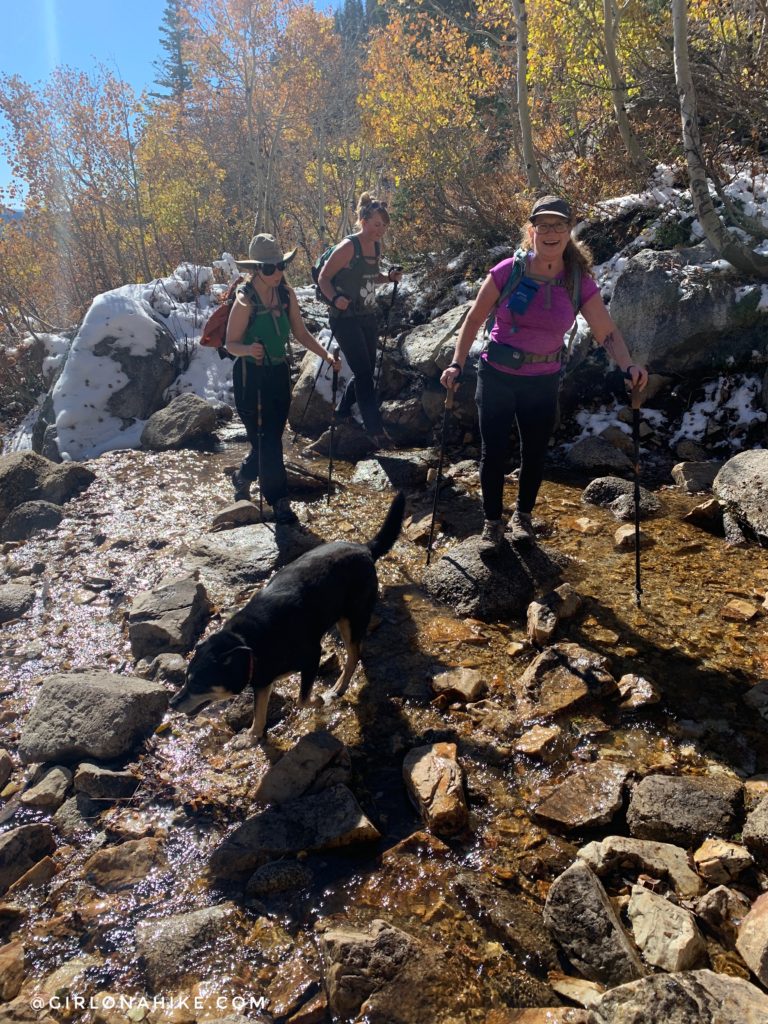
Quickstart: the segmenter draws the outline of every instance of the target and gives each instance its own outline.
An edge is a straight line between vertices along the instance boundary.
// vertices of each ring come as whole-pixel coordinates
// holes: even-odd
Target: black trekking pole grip
[[[427,556],[426,565],[430,566],[433,539],[442,473],[448,416],[453,407],[455,394],[454,389],[448,388],[445,399],[442,420],[441,441],[435,487],[432,514],[427,549]]]

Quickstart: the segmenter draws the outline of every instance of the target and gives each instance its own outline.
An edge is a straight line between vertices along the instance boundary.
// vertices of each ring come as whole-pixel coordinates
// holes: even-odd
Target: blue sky
[[[0,72],[18,75],[30,83],[44,81],[55,66],[64,65],[87,71],[102,62],[139,90],[152,84],[156,73],[151,63],[163,56],[159,38],[159,29],[165,7],[165,0],[0,0]],[[8,184],[8,168],[0,157],[0,188]]]

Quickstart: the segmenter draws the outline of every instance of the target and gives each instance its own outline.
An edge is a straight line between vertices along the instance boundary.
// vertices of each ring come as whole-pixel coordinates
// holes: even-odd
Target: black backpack
[[[332,307],[332,303],[321,290],[319,286],[319,276],[322,269],[334,251],[340,243],[335,243],[326,248],[313,265],[311,269],[311,273],[312,279],[315,285],[315,295],[316,299]],[[354,249],[354,259],[357,260],[363,258],[362,247],[358,235],[347,235],[342,241],[348,240],[352,241]],[[380,243],[376,241],[376,257],[380,257]]]

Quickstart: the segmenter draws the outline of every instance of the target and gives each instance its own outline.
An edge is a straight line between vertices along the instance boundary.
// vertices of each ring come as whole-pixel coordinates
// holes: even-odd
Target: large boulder
[[[761,540],[768,540],[768,450],[756,449],[739,453],[727,462],[715,477],[712,488],[715,496],[742,523],[757,534]]]
[[[703,246],[693,249],[659,252],[645,249],[631,258],[616,283],[610,305],[611,316],[621,327],[625,336],[631,339],[633,358],[639,363],[667,373],[688,374],[750,355],[764,337],[768,315],[758,309],[761,295],[759,284],[746,288],[731,275],[696,266],[711,260],[711,254]]]
[[[329,367],[323,364],[318,356],[308,351],[302,362],[299,376],[293,388],[289,416],[289,428],[308,436],[316,436],[328,427],[331,418],[332,388],[332,377]],[[342,362],[337,399],[341,397],[343,387],[352,374],[342,356]]]
[[[72,344],[63,370],[51,393],[55,417],[58,447],[62,455],[72,459],[92,458],[114,447],[135,447],[138,440],[136,425],[165,405],[164,393],[179,371],[179,356],[175,341],[165,326],[157,320],[151,306],[134,286],[124,286],[94,299]]]
[[[475,535],[453,547],[425,572],[424,583],[430,595],[437,600],[453,608],[456,614],[490,621],[512,617],[523,619],[536,590],[549,589],[560,581],[560,567],[537,545],[526,551],[518,550],[505,540],[498,550]]]
[[[216,410],[209,402],[194,393],[185,393],[177,396],[164,408],[152,414],[148,420],[142,432],[140,440],[143,447],[150,450],[161,451],[181,448],[195,441],[209,436],[215,431],[217,424]]]
[[[42,501],[57,505],[63,505],[91,483],[95,478],[95,474],[85,467],[74,463],[57,464],[31,451],[23,451],[0,457],[0,523],[6,520],[12,511],[20,505],[34,501]]]
[[[429,323],[419,326],[409,333],[404,342],[401,349],[405,365],[427,377],[438,377],[451,361],[458,329],[468,313],[471,303],[465,303],[450,310]]]
[[[19,748],[20,757],[24,763],[43,762],[69,762],[91,757],[101,760],[120,758],[130,752],[137,743],[152,733],[161,720],[168,703],[168,693],[163,686],[136,677],[115,675],[105,671],[77,672],[48,676],[23,727]]]

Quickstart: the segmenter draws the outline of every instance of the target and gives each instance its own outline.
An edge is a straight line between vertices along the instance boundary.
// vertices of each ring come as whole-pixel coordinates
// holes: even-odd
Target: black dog
[[[249,736],[254,742],[264,736],[269,698],[275,680],[296,671],[301,672],[300,707],[323,705],[322,699],[308,700],[321,658],[321,638],[336,623],[347,651],[343,672],[329,693],[330,699],[344,694],[359,660],[361,647],[379,591],[375,562],[392,548],[401,530],[406,498],[398,492],[378,533],[368,544],[341,541],[326,543],[304,554],[283,569],[215,634],[198,646],[189,665],[184,686],[171,700],[171,707],[192,716],[209,702],[230,698],[252,684],[254,695],[254,717]]]

